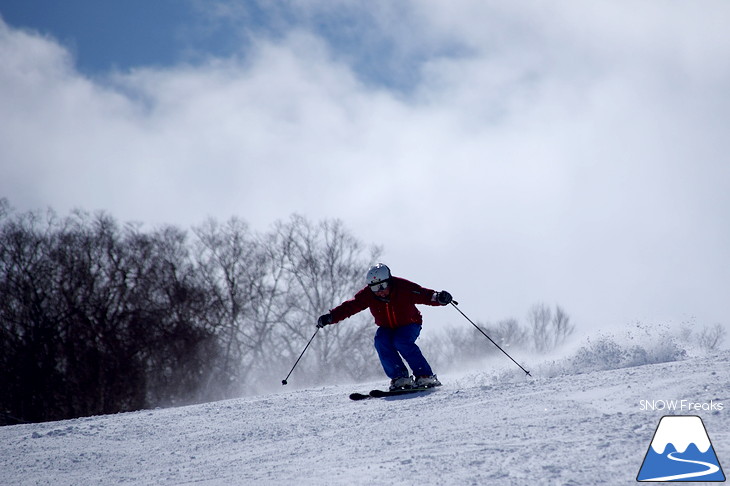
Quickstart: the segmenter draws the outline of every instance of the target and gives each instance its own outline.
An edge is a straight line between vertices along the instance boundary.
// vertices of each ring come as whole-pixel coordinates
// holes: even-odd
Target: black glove
[[[437,300],[439,304],[443,305],[447,305],[452,302],[453,299],[450,293],[444,290],[442,291],[437,293]]]
[[[319,328],[323,328],[327,325],[333,324],[332,323],[332,318],[331,314],[328,313],[323,315],[318,318],[317,327]]]

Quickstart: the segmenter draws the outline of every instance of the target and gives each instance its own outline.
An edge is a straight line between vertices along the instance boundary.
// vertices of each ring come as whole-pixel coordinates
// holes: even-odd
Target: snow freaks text
[[[642,400],[639,401],[639,406],[641,411],[661,411],[684,412],[713,411],[722,411],[724,407],[723,403],[710,400],[710,402],[696,402],[684,399],[678,400]]]

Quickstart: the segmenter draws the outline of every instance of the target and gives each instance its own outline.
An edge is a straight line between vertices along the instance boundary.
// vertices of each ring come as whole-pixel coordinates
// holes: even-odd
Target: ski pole
[[[315,332],[312,336],[302,352],[299,357],[294,364],[294,365],[284,380],[282,380],[282,385],[287,385],[288,383],[287,381],[290,376],[294,370],[304,354],[318,332],[320,328],[318,327],[317,327]]]
[[[451,303],[461,315],[465,318],[483,335],[491,342],[511,360],[523,371],[525,372],[527,376],[531,376],[530,372],[517,362],[493,340],[476,324],[468,317],[458,307],[458,302],[452,300]]]

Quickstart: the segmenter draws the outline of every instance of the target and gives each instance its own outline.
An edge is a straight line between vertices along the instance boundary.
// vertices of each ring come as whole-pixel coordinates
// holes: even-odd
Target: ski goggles
[[[382,291],[388,288],[388,283],[387,281],[383,281],[376,284],[370,285],[370,288],[374,293]]]

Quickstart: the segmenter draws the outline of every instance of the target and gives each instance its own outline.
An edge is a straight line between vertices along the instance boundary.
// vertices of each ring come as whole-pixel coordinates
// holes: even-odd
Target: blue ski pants
[[[379,327],[375,335],[374,344],[386,375],[392,379],[409,376],[408,368],[404,365],[403,358],[407,362],[416,377],[421,376],[431,376],[433,373],[430,366],[424,357],[420,349],[415,342],[419,336],[422,328],[421,324],[414,323],[409,325],[395,328]]]

